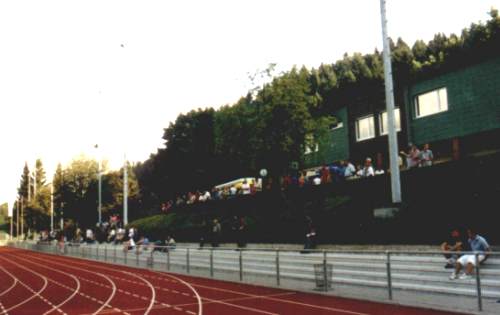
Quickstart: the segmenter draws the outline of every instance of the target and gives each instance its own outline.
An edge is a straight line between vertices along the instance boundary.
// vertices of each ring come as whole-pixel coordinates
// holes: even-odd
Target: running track
[[[454,313],[442,312],[312,294],[185,276],[115,265],[80,259],[33,252],[5,247],[0,249],[0,314],[16,315],[47,314],[75,315],[114,314],[134,315],[140,314],[205,315],[265,315],[286,314],[365,315],[450,315]]]

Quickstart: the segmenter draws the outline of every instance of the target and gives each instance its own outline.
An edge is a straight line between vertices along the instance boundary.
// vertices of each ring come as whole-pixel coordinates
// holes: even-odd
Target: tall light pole
[[[124,169],[124,175],[123,194],[123,215],[124,225],[128,225],[128,165],[126,156],[125,154]]]
[[[16,238],[19,239],[19,220],[20,220],[19,216],[19,212],[21,200],[21,196],[18,200],[16,207]]]
[[[99,153],[98,156],[98,204],[98,223],[102,223],[102,159]],[[94,147],[98,150],[98,145],[97,143]]]
[[[21,195],[21,234],[24,238],[24,211],[23,198]]]
[[[51,233],[53,233],[54,229],[54,213],[53,196],[53,183],[51,183],[50,186],[51,190],[50,191],[50,215],[51,219],[50,226]]]
[[[390,50],[388,38],[386,14],[385,0],[380,0],[381,18],[382,27],[383,45],[384,76],[385,84],[385,93],[387,110],[388,130],[389,153],[390,161],[391,185],[392,199],[393,203],[401,203],[402,200],[401,195],[400,175],[398,161],[398,147],[397,136],[395,127],[394,104],[393,83]]]
[[[8,207],[8,214],[10,218],[10,235],[9,240],[11,240],[12,242],[13,236],[13,210],[15,209]]]

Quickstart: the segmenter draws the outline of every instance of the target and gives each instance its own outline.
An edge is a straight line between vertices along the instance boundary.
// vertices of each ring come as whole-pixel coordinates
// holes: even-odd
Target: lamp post
[[[50,183],[50,189],[51,187],[50,194],[50,215],[51,219],[50,226],[51,233],[53,233],[54,229],[54,213],[53,196],[53,183]]]
[[[385,0],[380,0],[381,18],[383,42],[384,79],[385,81],[385,92],[387,111],[388,131],[389,153],[390,161],[391,185],[392,199],[393,203],[401,203],[402,200],[401,195],[400,175],[398,161],[398,145],[396,131],[395,127],[394,106],[393,81],[390,54],[390,48],[388,38],[386,14]]]
[[[123,220],[125,227],[128,223],[128,165],[126,155],[124,157],[125,161],[124,162],[124,175],[123,194]]]
[[[100,155],[98,153],[98,210],[98,223],[102,223],[102,160]],[[99,148],[97,143],[94,147],[98,150]]]

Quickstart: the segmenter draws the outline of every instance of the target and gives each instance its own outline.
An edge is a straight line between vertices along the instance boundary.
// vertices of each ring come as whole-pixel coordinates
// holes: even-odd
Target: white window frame
[[[356,119],[355,121],[356,141],[359,142],[375,138],[375,120],[374,115],[366,115],[368,116],[361,117]],[[366,119],[370,119],[371,121],[371,135],[367,136],[368,137],[361,138],[359,132],[359,122]]]
[[[343,128],[343,122],[341,121],[339,121],[335,126],[330,128],[332,131],[335,130]]]
[[[385,128],[387,130],[384,130],[384,122],[383,116],[386,115],[387,119],[388,119],[387,111],[384,111],[379,114],[379,129],[380,135],[387,135],[388,133],[388,128]],[[395,106],[394,111],[396,126],[396,131],[399,132],[401,131],[401,119],[400,108]]]
[[[448,104],[448,97],[447,88],[445,87],[440,87],[442,88],[435,89],[415,96],[414,101],[415,117],[416,119],[429,116],[447,111],[449,107]],[[437,95],[437,102],[438,106],[437,111],[435,111],[428,113],[424,115],[420,114],[421,110],[420,109],[420,98],[427,95],[431,94],[432,93],[436,93]]]

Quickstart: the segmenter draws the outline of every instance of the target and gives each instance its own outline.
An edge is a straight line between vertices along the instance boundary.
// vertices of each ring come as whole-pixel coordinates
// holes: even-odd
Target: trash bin
[[[320,264],[314,264],[314,268],[316,284],[316,290],[324,291],[328,291],[332,286],[333,269],[333,265],[331,264],[322,263]],[[326,277],[325,275],[326,272]]]

